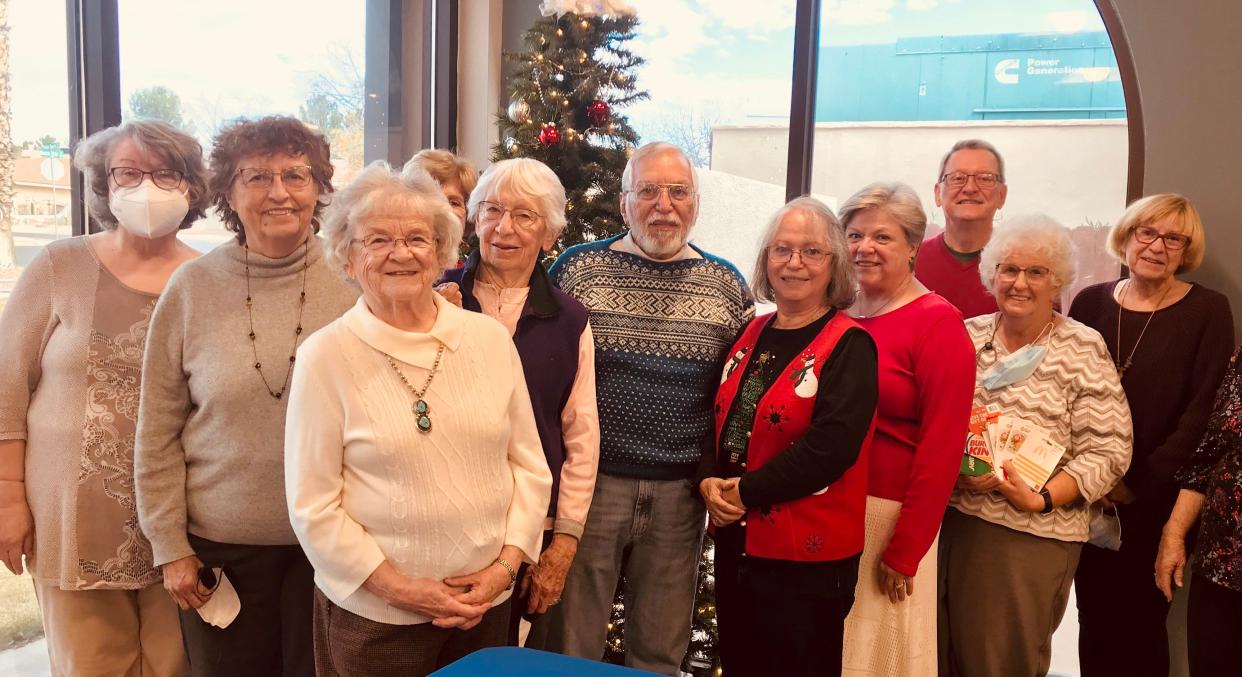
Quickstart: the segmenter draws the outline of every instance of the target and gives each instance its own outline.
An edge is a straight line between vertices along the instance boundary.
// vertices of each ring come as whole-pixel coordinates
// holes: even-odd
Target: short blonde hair
[[[346,186],[335,193],[331,203],[324,210],[322,232],[326,240],[326,257],[329,262],[343,272],[348,259],[348,251],[359,223],[370,217],[379,215],[412,214],[430,220],[436,243],[437,260],[444,270],[455,265],[463,228],[461,223],[451,209],[438,184],[424,169],[407,167],[403,172],[397,172],[385,161],[376,161],[366,167]]]
[[[1018,248],[1033,252],[1049,269],[1057,286],[1063,289],[1072,285],[1076,275],[1075,249],[1068,230],[1053,218],[1045,214],[1036,213],[1011,217],[1002,222],[1004,226],[998,226],[980,254],[979,272],[983,284],[990,293],[995,293],[996,266],[1008,255]]]
[[[474,189],[479,179],[479,171],[470,161],[444,149],[424,149],[415,154],[412,158],[405,163],[403,170],[407,170],[412,166],[418,166],[427,172],[441,185],[447,182],[456,182],[460,185],[464,197],[468,197]]]
[[[841,224],[829,207],[817,199],[807,196],[802,196],[792,200],[777,211],[771,218],[764,229],[751,281],[752,290],[757,301],[774,302],[773,290],[768,278],[768,250],[784,217],[793,212],[802,213],[823,228],[824,236],[830,251],[830,279],[826,294],[826,300],[831,307],[841,309],[849,307],[854,302],[856,277]]]
[[[1141,226],[1149,226],[1171,216],[1178,232],[1188,237],[1189,241],[1184,250],[1181,264],[1175,272],[1177,274],[1193,271],[1201,264],[1206,251],[1205,234],[1200,214],[1188,198],[1177,193],[1162,193],[1141,198],[1132,203],[1112,227],[1109,233],[1107,245],[1109,253],[1124,264],[1126,244],[1135,230]]]
[[[901,228],[908,244],[916,250],[920,247],[926,233],[927,219],[921,201],[913,188],[906,184],[898,182],[875,182],[863,188],[848,199],[839,209],[839,217],[844,231],[854,218],[868,209],[880,209],[892,217]]]

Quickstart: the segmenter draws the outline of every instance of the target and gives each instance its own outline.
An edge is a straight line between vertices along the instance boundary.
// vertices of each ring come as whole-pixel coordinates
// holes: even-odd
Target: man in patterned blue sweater
[[[732,264],[687,243],[700,206],[696,178],[691,164],[679,147],[654,142],[635,151],[623,174],[619,208],[630,231],[622,235],[569,248],[549,271],[560,288],[586,305],[595,339],[597,394],[601,431],[599,472],[587,523],[565,585],[561,607],[548,619],[548,633],[527,645],[597,660],[603,655],[614,593],[620,576],[626,580],[626,664],[670,675],[678,672],[688,644],[705,510],[690,481],[713,422],[713,399],[727,349],[754,313],[753,301],[742,276]]]

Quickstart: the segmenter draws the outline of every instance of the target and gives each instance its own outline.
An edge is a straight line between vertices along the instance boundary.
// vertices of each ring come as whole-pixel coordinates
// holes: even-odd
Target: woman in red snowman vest
[[[852,605],[863,541],[867,483],[867,452],[877,400],[877,350],[869,334],[840,310],[853,301],[854,275],[841,227],[828,206],[805,196],[780,209],[767,227],[752,279],[757,300],[776,303],[776,312],[753,319],[730,351],[716,399],[716,435],[710,452],[705,453],[698,484],[711,518],[715,540],[717,613],[722,666],[730,677],[757,675],[833,675],[841,672],[843,622]]]

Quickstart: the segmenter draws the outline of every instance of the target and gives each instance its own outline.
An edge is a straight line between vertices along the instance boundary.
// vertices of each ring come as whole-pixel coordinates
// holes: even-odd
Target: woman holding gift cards
[[[977,352],[977,380],[973,406],[983,442],[983,474],[960,476],[942,526],[940,546],[940,675],[1002,676],[1046,675],[1051,657],[1051,637],[1064,612],[1081,549],[1089,534],[1088,505],[1106,495],[1130,465],[1132,431],[1128,403],[1102,337],[1093,329],[1056,313],[1052,303],[1075,276],[1072,246],[1067,230],[1047,216],[1012,217],[983,250],[980,268],[984,284],[995,296],[1000,312],[967,320],[967,328]]]

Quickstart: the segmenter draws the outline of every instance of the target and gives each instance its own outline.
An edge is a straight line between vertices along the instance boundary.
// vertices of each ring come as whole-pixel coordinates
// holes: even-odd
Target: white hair
[[[692,163],[681,148],[670,143],[659,141],[648,143],[638,148],[628,160],[623,172],[621,182],[621,190],[626,193],[631,189],[633,178],[633,167],[643,158],[664,152],[675,152],[684,160],[690,169],[691,187],[697,191],[697,173]]]
[[[550,233],[555,237],[559,237],[567,222],[565,211],[567,200],[565,190],[557,175],[546,164],[531,158],[514,158],[496,162],[487,168],[480,177],[468,200],[468,213],[472,222],[477,220],[477,205],[491,195],[509,192],[536,201]]]
[[[1007,256],[1017,250],[1021,250],[1034,256],[1050,270],[1056,285],[1063,288],[1072,285],[1076,275],[1075,249],[1068,229],[1046,214],[1036,213],[1010,217],[997,227],[990,240],[981,252],[979,272],[984,286],[990,292],[995,292],[996,266]]]

